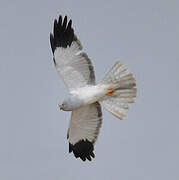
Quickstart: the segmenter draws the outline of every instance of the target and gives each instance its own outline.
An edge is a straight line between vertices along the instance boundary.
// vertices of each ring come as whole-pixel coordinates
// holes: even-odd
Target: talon
[[[114,95],[112,94],[116,91],[113,89],[108,89],[107,94],[106,92],[106,96],[109,96]]]

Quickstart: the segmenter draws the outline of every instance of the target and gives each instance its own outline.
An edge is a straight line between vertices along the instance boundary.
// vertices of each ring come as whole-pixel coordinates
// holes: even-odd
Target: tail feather
[[[135,102],[136,95],[137,91],[136,86],[136,81],[132,74],[132,73],[129,72],[127,68],[119,62],[117,62],[111,69],[104,78],[101,82],[101,83],[109,86],[109,88],[114,88],[115,90],[114,94],[111,96],[106,97],[106,95],[101,102],[104,107],[110,112],[117,117],[121,119],[122,119],[127,115],[127,111],[129,107],[130,104]]]
[[[124,107],[120,106],[119,105],[116,101],[117,100],[111,99],[109,100],[103,101],[102,104],[106,109],[114,115],[121,120],[126,116],[127,112],[128,106]]]

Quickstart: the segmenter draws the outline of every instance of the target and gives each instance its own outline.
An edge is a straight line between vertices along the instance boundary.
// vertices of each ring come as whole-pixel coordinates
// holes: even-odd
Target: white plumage
[[[94,143],[96,140],[99,132],[98,129],[99,128],[101,127],[102,119],[101,108],[99,103],[97,102],[82,107],[72,111],[72,117],[70,123],[69,132],[68,137],[69,135],[69,141],[73,144],[77,143],[80,139],[88,139],[89,141]]]
[[[60,15],[59,19],[54,21],[54,25],[53,34],[50,35],[50,39],[54,61],[57,71],[64,81],[64,82],[69,90],[69,96],[60,107],[63,110],[68,111],[72,111],[70,123],[67,135],[69,142],[69,152],[73,152],[76,158],[80,157],[84,162],[86,159],[91,160],[92,156],[94,159],[94,143],[96,142],[102,122],[102,117],[101,104],[110,112],[118,118],[122,119],[126,116],[129,104],[135,102],[136,92],[136,83],[132,74],[128,72],[127,68],[119,62],[116,63],[100,83],[96,85],[94,69],[91,62],[86,53],[82,52],[82,46],[80,42],[77,38],[72,27],[71,28],[72,23],[71,19],[67,24],[67,18],[65,15],[64,21]]]
[[[58,72],[64,81],[66,85],[69,89],[70,91],[77,88],[83,87],[90,83],[91,84],[95,84],[95,77],[92,77],[91,73],[93,73],[89,68],[90,65],[92,69],[92,65],[91,62],[86,54],[81,52],[80,51],[82,47],[80,44],[75,41],[73,41],[70,47],[64,48],[59,47],[55,50],[54,54],[54,58],[55,58],[57,72]]]

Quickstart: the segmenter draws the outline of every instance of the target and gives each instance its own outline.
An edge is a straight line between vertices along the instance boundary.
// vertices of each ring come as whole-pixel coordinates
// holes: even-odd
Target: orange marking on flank
[[[113,89],[108,89],[107,94],[106,92],[106,96],[110,96],[116,91]]]

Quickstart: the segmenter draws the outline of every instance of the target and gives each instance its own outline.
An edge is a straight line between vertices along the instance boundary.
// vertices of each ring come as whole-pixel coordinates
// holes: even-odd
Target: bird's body
[[[63,107],[61,108],[65,111],[72,111],[83,106],[91,104],[98,101],[102,100],[105,95],[106,89],[104,85],[102,85],[98,84],[100,85],[96,85],[90,86],[92,85],[86,85],[88,86],[78,88],[69,92],[69,94],[62,103],[69,107]]]
[[[101,105],[103,105],[107,110],[120,119],[123,119],[127,115],[127,111],[129,107],[129,104],[135,102],[136,92],[136,84],[135,79],[125,66],[118,61],[109,71],[100,83],[96,83],[94,69],[92,64],[86,53],[82,52],[82,46],[80,42],[77,38],[72,27],[71,28],[72,23],[71,19],[67,24],[67,18],[65,15],[64,21],[60,15],[59,19],[54,21],[54,25],[53,34],[50,35],[50,39],[54,63],[57,71],[64,81],[69,91],[69,96],[64,101],[60,108],[65,111],[72,111],[70,123],[67,134],[67,137],[69,141],[69,152],[72,152],[76,158],[80,157],[84,162],[86,159],[91,160],[92,156],[94,159],[94,145],[97,139],[102,122],[102,114]]]
[[[78,97],[82,103],[82,106],[91,104],[98,101],[101,101],[105,95],[107,91],[106,87],[103,85],[98,84],[100,85],[88,86],[82,87],[78,89],[74,90],[69,93],[73,96],[74,96]]]

